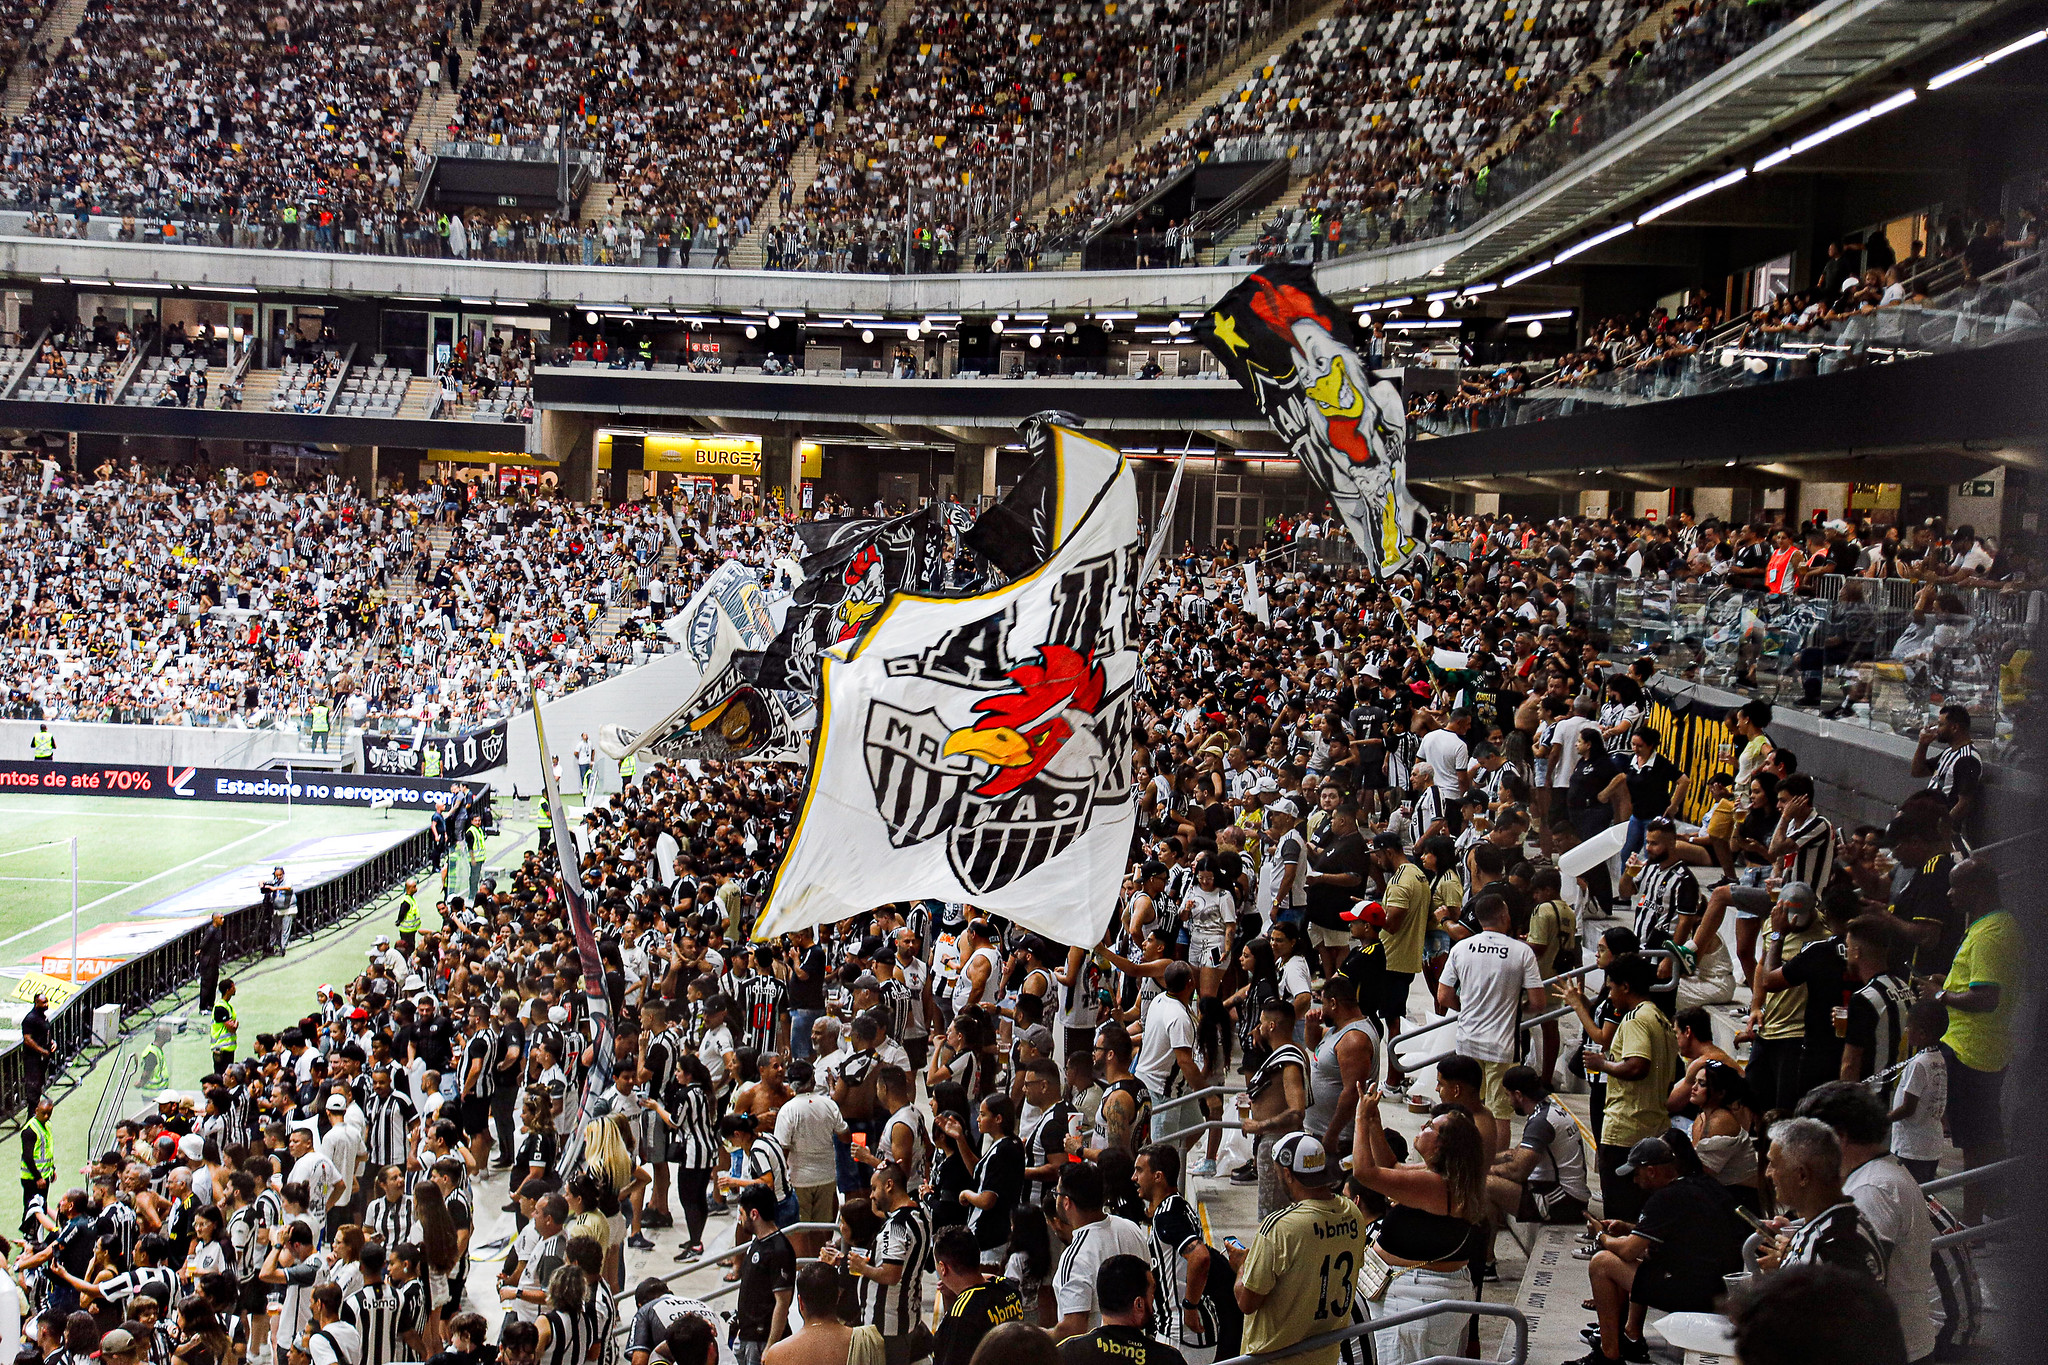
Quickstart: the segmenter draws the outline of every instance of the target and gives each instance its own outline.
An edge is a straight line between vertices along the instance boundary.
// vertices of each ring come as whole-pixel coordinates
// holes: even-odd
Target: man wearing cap
[[[1274,1144],[1273,1159],[1292,1204],[1264,1221],[1248,1248],[1234,1239],[1225,1239],[1225,1253],[1236,1274],[1235,1298],[1245,1316],[1242,1349],[1247,1354],[1279,1353],[1301,1341],[1349,1322],[1356,1276],[1365,1248],[1365,1218],[1356,1204],[1332,1188],[1343,1174],[1320,1140],[1310,1133],[1289,1133]],[[1337,1365],[1340,1347],[1335,1345],[1289,1358],[1305,1365]]]
[[[1645,1362],[1650,1358],[1641,1334],[1646,1310],[1711,1312],[1724,1291],[1723,1276],[1739,1270],[1744,1231],[1730,1190],[1704,1171],[1681,1177],[1671,1147],[1660,1137],[1646,1137],[1634,1143],[1614,1174],[1631,1182],[1641,1195],[1639,1216],[1633,1221],[1617,1218],[1598,1222],[1589,1274],[1598,1322],[1584,1334],[1593,1349],[1576,1365],[1616,1365],[1621,1361]]]
[[[408,955],[393,947],[391,937],[387,934],[380,933],[376,938],[371,955],[373,961],[381,964],[394,980],[401,979],[409,969]]]
[[[1299,830],[1300,809],[1293,798],[1280,796],[1265,807],[1266,830],[1265,856],[1260,868],[1257,907],[1263,927],[1279,919],[1294,919],[1307,898],[1301,870],[1306,851],[1306,843]]]
[[[137,1365],[141,1354],[145,1348],[137,1330],[143,1326],[138,1323],[132,1328],[125,1322],[120,1326],[103,1336],[100,1341],[99,1354],[104,1365]]]

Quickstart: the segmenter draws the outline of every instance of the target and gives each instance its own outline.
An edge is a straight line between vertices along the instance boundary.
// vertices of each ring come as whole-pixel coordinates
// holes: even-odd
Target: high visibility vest
[[[466,832],[465,838],[472,863],[482,863],[486,856],[486,838],[480,826],[472,824]]]
[[[146,1090],[161,1089],[169,1084],[169,1075],[161,1047],[152,1042],[141,1054],[141,1062],[139,1084]]]
[[[637,763],[634,755],[630,754],[619,760],[618,766],[621,779],[628,782],[637,774]]]
[[[538,802],[538,810],[536,822],[538,830],[551,832],[553,823],[551,809],[548,803],[544,799]]]
[[[52,757],[54,753],[54,736],[46,731],[38,731],[32,738],[32,754],[39,759]]]
[[[437,748],[430,744],[423,751],[422,766],[423,775],[429,777],[440,777],[442,769],[440,753]]]
[[[232,1052],[236,1045],[235,1027],[238,1023],[238,1015],[232,1002],[223,999],[217,1007],[215,1017],[211,1023],[211,1041],[213,1050],[217,1052]],[[219,1011],[226,1011],[227,1021],[223,1022],[219,1017]]]
[[[311,732],[316,733],[326,733],[330,727],[330,710],[325,704],[317,704],[312,708],[311,717]]]
[[[1799,553],[1796,547],[1789,547],[1773,554],[1768,562],[1766,573],[1766,587],[1769,593],[1780,594],[1788,591],[1793,585],[1792,566]]]
[[[25,1181],[52,1181],[56,1173],[53,1138],[48,1124],[40,1118],[31,1117],[26,1126],[33,1137],[33,1154],[24,1154],[21,1167],[21,1178]]]
[[[400,915],[396,924],[401,934],[416,933],[422,924],[417,898],[408,892],[402,898]]]

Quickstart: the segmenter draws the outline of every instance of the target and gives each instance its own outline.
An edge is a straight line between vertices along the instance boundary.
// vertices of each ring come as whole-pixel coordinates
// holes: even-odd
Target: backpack
[[[1577,917],[1566,900],[1560,897],[1555,902],[1559,911],[1559,944],[1552,966],[1553,974],[1575,971],[1585,966],[1583,941],[1579,934]]]

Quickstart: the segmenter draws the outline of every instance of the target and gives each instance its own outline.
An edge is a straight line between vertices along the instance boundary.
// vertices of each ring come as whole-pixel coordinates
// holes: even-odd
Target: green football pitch
[[[11,998],[21,977],[46,963],[63,975],[71,949],[71,837],[78,838],[80,957],[128,958],[202,922],[209,910],[250,904],[252,884],[282,863],[292,884],[304,886],[365,859],[425,824],[423,815],[236,803],[185,804],[142,799],[0,794],[0,1024],[0,1049],[15,1046],[23,1004]],[[395,895],[344,923],[292,944],[286,954],[228,966],[224,974],[236,980],[242,1035],[279,1031],[316,1008],[316,989],[323,983],[343,984],[360,974],[376,935],[393,929]],[[53,1121],[61,1190],[79,1183],[90,1122],[114,1072],[114,1049],[90,1049],[68,1068]],[[162,1020],[188,1021],[166,1048],[172,1087],[192,1093],[210,1066],[205,1023],[197,1015],[194,986],[126,1021],[127,1035],[142,1039]],[[522,803],[508,807],[503,832],[489,842],[488,866],[514,863],[534,837]],[[19,1185],[0,1180],[0,1228],[19,1222]],[[19,1116],[0,1127],[7,1162],[17,1162]],[[136,1108],[150,1097],[136,1095],[126,1107]]]

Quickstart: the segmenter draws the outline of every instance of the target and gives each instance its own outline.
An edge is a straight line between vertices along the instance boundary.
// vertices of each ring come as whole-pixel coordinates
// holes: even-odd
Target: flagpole
[[[78,837],[74,835],[69,838],[71,861],[71,913],[72,935],[71,968],[70,978],[75,992],[78,983],[79,941],[78,864]]]

